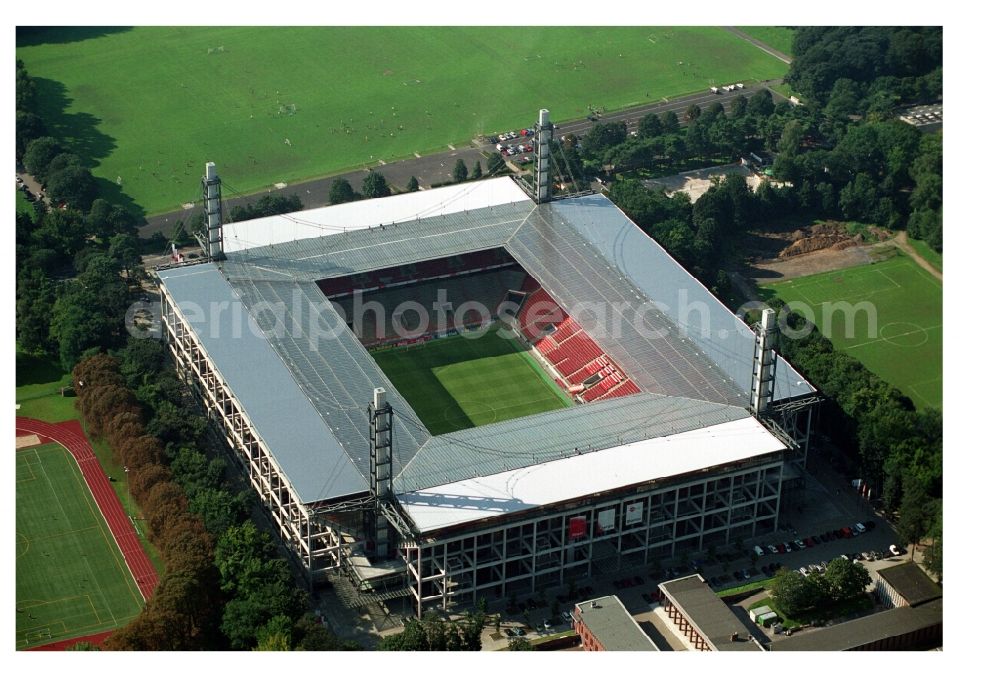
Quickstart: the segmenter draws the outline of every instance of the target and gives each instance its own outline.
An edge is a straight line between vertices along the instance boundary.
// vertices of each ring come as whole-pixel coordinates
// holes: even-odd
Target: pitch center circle
[[[923,345],[928,342],[929,338],[927,330],[917,324],[910,322],[891,322],[882,326],[879,331],[879,336],[887,342],[893,345],[903,347],[918,347]]]

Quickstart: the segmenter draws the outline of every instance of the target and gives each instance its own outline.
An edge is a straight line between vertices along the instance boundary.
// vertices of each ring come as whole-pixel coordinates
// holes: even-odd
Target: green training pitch
[[[918,408],[933,407],[940,408],[942,404],[942,283],[906,256],[901,254],[886,261],[767,285],[763,288],[773,292],[798,310],[808,309],[823,334],[831,339],[835,347],[857,358],[871,370],[910,397]],[[853,332],[847,317],[853,314],[831,305],[845,301],[854,311]]]
[[[151,215],[171,211],[200,198],[200,178],[206,160],[214,160],[227,183],[244,193],[263,189],[277,182],[292,182],[442,149],[468,145],[474,136],[532,125],[540,107],[549,108],[555,121],[584,118],[590,106],[612,110],[705,89],[712,84],[782,78],[788,66],[723,29],[707,27],[349,27],[266,28],[144,27],[55,29],[18,35],[17,56],[37,80],[40,111],[48,127],[93,166],[106,198],[135,201]]]
[[[571,406],[572,402],[544,372],[520,343],[513,339],[507,339],[492,330],[475,338],[461,335],[432,341],[421,345],[373,352],[376,363],[410,404],[424,425],[434,435],[441,434]]]
[[[16,648],[21,649],[62,639],[91,634],[122,626],[139,613],[143,605],[142,598],[73,458],[57,443],[17,450],[16,458]]]

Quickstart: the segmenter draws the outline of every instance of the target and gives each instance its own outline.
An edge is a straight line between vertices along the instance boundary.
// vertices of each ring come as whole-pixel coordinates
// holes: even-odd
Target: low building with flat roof
[[[805,632],[774,642],[770,646],[770,651],[890,651],[927,649],[941,646],[943,637],[943,601],[939,598],[916,607],[906,606],[877,613],[829,627]]]
[[[663,594],[663,607],[674,626],[699,651],[762,651],[762,647],[730,609],[715,593],[700,574],[688,576],[661,583],[659,587]]]
[[[875,593],[878,599],[885,605],[894,607],[915,606],[940,598],[942,594],[941,588],[930,579],[918,565],[912,562],[908,562],[876,571],[875,588]]]
[[[576,604],[574,612],[574,629],[581,638],[582,647],[588,651],[655,651],[659,650],[650,638],[645,633],[617,597],[611,595]]]

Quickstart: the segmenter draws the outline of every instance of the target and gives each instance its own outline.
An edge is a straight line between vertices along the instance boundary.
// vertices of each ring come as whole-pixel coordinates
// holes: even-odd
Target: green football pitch
[[[200,198],[199,178],[208,159],[216,162],[225,181],[243,193],[263,189],[276,182],[293,182],[353,168],[468,144],[474,136],[532,125],[541,107],[549,108],[555,121],[586,117],[589,106],[611,110],[703,90],[712,84],[782,78],[787,65],[719,27],[477,27],[167,27],[56,29],[19,35],[16,53],[36,80],[40,112],[49,128],[94,167],[106,198],[123,193],[151,214],[172,211]]]
[[[942,283],[916,264],[910,257],[901,254],[886,261],[765,285],[789,304],[797,300],[799,310],[808,308],[820,329],[836,347],[857,358],[866,366],[912,399],[918,408],[942,406],[942,352],[943,338]],[[847,319],[854,316],[853,328]]]
[[[501,337],[497,331],[492,330],[475,338],[462,335],[431,341],[421,345],[374,352],[373,356],[378,365],[413,408],[426,428],[434,435],[441,434],[571,406],[571,401],[516,340]]]
[[[121,626],[137,615],[142,607],[142,598],[73,458],[58,444],[48,444],[16,451],[16,648],[21,649],[57,640],[96,633]]]

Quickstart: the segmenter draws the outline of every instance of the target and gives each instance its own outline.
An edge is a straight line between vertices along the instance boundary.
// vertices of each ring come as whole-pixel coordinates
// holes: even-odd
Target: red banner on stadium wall
[[[586,536],[587,524],[587,520],[585,516],[578,516],[576,517],[571,517],[569,521],[569,538],[578,538]]]

